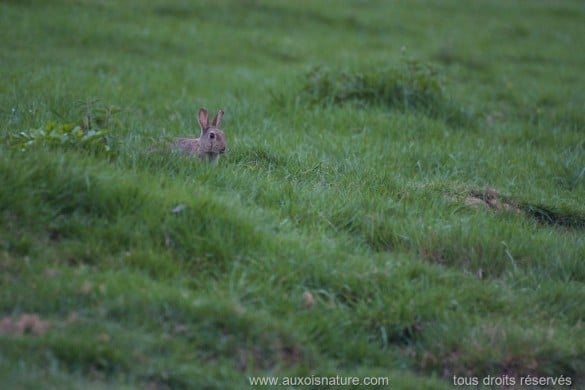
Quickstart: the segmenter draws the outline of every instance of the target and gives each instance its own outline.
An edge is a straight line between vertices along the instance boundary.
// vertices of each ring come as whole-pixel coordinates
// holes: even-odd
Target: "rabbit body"
[[[201,129],[200,137],[194,139],[188,138],[177,138],[172,141],[172,146],[174,150],[191,155],[195,155],[204,160],[213,161],[217,161],[220,155],[226,152],[227,146],[224,132],[218,128],[224,112],[220,109],[213,119],[211,126],[208,122],[208,114],[206,108],[201,108],[199,111],[198,119]]]

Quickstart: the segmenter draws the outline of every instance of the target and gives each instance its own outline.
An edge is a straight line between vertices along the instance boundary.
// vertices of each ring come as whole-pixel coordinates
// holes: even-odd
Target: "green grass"
[[[321,376],[389,377],[391,388],[436,389],[453,387],[453,376],[570,377],[574,387],[585,386],[585,224],[585,52],[582,48],[585,7],[580,1],[431,1],[425,2],[327,1],[51,1],[0,2],[0,75],[0,384],[2,388],[148,389],[249,388],[248,376],[308,377]],[[169,153],[147,152],[164,137],[197,135],[197,109],[202,106],[226,111],[223,124],[230,151],[216,166]],[[41,326],[10,327],[31,313]]]

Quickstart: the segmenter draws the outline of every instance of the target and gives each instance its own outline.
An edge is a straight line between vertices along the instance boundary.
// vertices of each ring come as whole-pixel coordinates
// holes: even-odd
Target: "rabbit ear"
[[[208,119],[208,113],[206,109],[204,108],[200,108],[198,116],[199,123],[202,131],[204,131],[208,129],[209,128]]]
[[[213,119],[212,124],[213,127],[218,128],[222,119],[224,112],[223,110],[219,110]]]

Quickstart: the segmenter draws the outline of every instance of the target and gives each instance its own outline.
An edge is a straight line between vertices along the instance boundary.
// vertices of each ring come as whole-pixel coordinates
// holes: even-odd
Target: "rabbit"
[[[198,115],[198,119],[201,130],[199,138],[192,139],[190,138],[175,138],[171,143],[172,149],[175,151],[197,156],[203,160],[214,162],[218,160],[221,154],[225,153],[227,149],[226,139],[223,131],[218,129],[225,111],[219,110],[213,119],[210,126],[208,122],[208,111],[204,108],[200,108]]]

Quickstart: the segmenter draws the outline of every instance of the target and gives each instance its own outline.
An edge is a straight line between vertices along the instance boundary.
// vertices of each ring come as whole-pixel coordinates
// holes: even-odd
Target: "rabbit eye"
[[[215,134],[214,132],[210,132],[209,137],[210,139],[214,139],[215,138]]]

